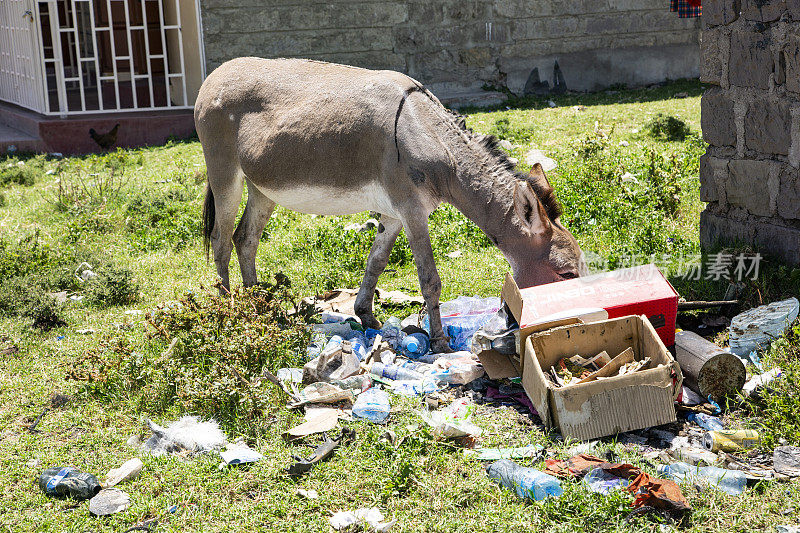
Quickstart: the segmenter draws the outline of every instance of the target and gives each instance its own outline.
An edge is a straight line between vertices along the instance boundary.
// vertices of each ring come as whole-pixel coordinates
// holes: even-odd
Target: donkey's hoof
[[[450,353],[454,351],[450,346],[447,339],[442,338],[433,340],[431,347],[431,351],[435,353]]]
[[[359,315],[359,319],[361,320],[361,323],[364,328],[381,329],[382,325],[380,321],[377,320],[374,315]]]

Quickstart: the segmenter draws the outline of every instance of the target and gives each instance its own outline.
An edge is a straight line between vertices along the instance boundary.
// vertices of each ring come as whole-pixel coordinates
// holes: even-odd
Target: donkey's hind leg
[[[242,281],[245,288],[257,284],[255,260],[258,244],[266,224],[274,209],[276,204],[255,187],[251,181],[247,180],[248,197],[244,212],[233,236],[233,241],[236,248],[242,275]]]
[[[229,265],[233,245],[232,240],[234,232],[238,208],[242,198],[243,182],[238,164],[221,158],[215,158],[206,156],[209,190],[213,197],[213,227],[210,233],[210,242],[218,275],[221,280],[224,289],[220,290],[221,294],[230,290]]]
[[[402,228],[402,224],[400,220],[383,216],[366,264],[365,274],[354,305],[354,309],[357,315],[361,319],[363,327],[378,328],[382,325],[374,317],[373,310],[373,299],[378,279],[387,266],[392,248]]]

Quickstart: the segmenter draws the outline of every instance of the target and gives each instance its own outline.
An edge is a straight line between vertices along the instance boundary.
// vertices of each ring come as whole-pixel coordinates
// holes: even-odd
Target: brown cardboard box
[[[584,324],[574,324],[554,328],[531,335],[525,341],[522,384],[546,427],[559,427],[563,437],[587,440],[676,421],[674,402],[682,382],[681,370],[645,316],[630,316]],[[612,358],[629,347],[633,348],[635,361],[651,357],[651,368],[630,374],[569,386],[555,387],[543,374],[561,358],[579,354],[586,356],[596,354],[605,350]]]

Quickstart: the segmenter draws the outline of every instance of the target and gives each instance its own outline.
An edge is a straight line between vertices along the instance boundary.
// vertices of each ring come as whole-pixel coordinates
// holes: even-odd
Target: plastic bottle
[[[77,500],[81,500],[90,499],[100,492],[101,488],[99,481],[94,475],[81,472],[72,467],[52,467],[45,470],[39,477],[39,486],[48,496],[61,497],[70,497]]]
[[[724,425],[719,418],[702,413],[692,413],[687,416],[688,421],[692,422],[705,429],[708,431],[716,431],[724,429]]]
[[[592,492],[603,494],[607,494],[615,490],[627,487],[631,482],[627,479],[623,478],[610,473],[600,468],[594,468],[584,476],[583,481]]]
[[[741,494],[744,490],[747,482],[747,478],[744,472],[736,470],[730,470],[713,466],[699,467],[695,467],[683,462],[679,462],[668,465],[659,465],[657,470],[659,474],[670,478],[676,481],[694,480],[703,481],[716,488],[728,494],[733,495]]]
[[[388,394],[384,391],[376,387],[372,387],[358,396],[356,402],[353,404],[352,411],[353,416],[365,419],[375,423],[382,423],[388,418],[391,407]]]
[[[520,498],[528,498],[539,501],[549,496],[558,497],[563,494],[559,479],[532,468],[523,467],[510,460],[503,459],[490,464],[487,468],[487,476],[504,486],[515,491]]]
[[[395,317],[390,317],[384,324],[380,331],[383,339],[388,342],[391,347],[395,349],[399,347],[405,335],[401,330],[401,321]]]
[[[366,356],[367,350],[362,339],[357,336],[355,336],[349,340],[352,348],[352,352],[358,356],[359,361],[363,361]]]
[[[395,363],[395,365],[405,369],[423,374],[427,374],[433,370],[433,366],[429,364],[423,362],[408,360],[398,359]]]
[[[430,349],[430,341],[428,336],[422,333],[413,333],[405,336],[402,340],[400,346],[403,355],[411,359],[416,359],[428,353]]]
[[[328,341],[323,349],[321,353],[324,354],[329,354],[333,352],[341,347],[344,339],[338,335],[333,335]]]
[[[370,373],[375,376],[395,380],[410,380],[414,381],[423,379],[423,374],[412,370],[406,369],[397,365],[384,365],[383,363],[375,362],[370,367]]]

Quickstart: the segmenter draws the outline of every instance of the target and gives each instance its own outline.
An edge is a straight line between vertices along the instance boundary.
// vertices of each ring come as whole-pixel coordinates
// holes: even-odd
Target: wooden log
[[[684,376],[684,384],[705,398],[712,397],[716,402],[725,397],[733,396],[742,390],[746,380],[746,368],[740,359],[732,354],[725,351],[715,344],[694,333],[686,331],[678,331],[675,339],[676,359],[680,366]]]

